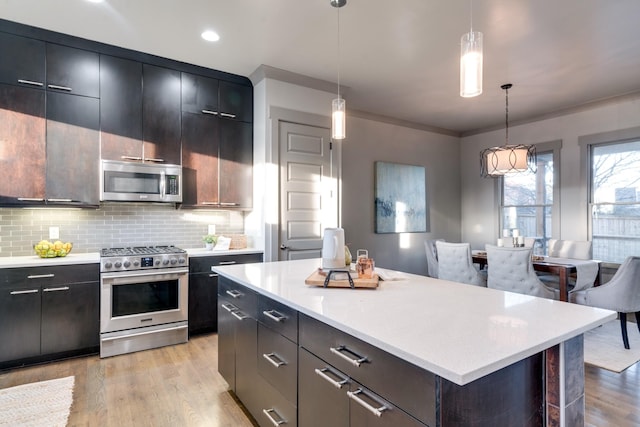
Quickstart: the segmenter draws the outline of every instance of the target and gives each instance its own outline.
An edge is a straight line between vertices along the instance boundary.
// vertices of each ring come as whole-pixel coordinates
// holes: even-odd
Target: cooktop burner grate
[[[101,249],[101,257],[116,256],[150,255],[159,254],[179,254],[186,253],[186,251],[175,246],[143,246],[139,247],[106,248]]]

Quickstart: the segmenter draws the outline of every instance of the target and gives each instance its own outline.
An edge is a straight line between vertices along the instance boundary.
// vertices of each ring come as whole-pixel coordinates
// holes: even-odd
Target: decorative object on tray
[[[64,257],[70,253],[74,244],[70,242],[63,243],[62,241],[58,240],[53,243],[47,240],[42,240],[34,245],[34,249],[37,255],[42,258],[47,258]]]
[[[344,229],[340,228],[325,228],[323,233],[322,254],[322,268],[325,270],[348,270],[348,269],[345,258],[346,254],[345,247],[345,238]]]
[[[231,234],[227,236],[232,239],[231,240],[229,247],[229,249],[243,249],[247,248],[247,236],[243,234]]]
[[[365,249],[357,249],[357,255],[356,270],[358,274],[358,279],[371,279],[374,274],[374,260],[368,256],[368,251]]]
[[[378,287],[379,277],[375,274],[370,278],[366,279],[356,278],[355,271],[333,271],[330,277],[327,272],[321,269],[317,269],[305,280],[305,284],[315,286],[343,288],[372,288],[374,289]]]

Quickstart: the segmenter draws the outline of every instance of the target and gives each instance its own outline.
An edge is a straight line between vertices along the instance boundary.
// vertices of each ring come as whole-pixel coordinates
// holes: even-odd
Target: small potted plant
[[[208,250],[212,250],[217,241],[217,235],[208,234],[204,236],[203,237],[202,239],[205,243],[205,248]]]

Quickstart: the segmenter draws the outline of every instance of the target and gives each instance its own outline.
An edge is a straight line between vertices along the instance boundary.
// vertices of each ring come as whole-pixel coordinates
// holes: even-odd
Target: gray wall
[[[242,234],[244,229],[244,216],[242,212],[226,211],[205,211],[177,210],[171,205],[136,203],[105,203],[98,209],[36,209],[4,208],[0,209],[0,256],[11,256],[34,255],[33,244],[41,240],[49,238],[49,226],[59,227],[60,240],[74,243],[73,253],[98,252],[101,248],[108,247],[151,245],[173,245],[185,248],[198,248],[204,245],[201,239],[207,232],[209,224],[216,224],[216,234]]]
[[[378,266],[420,274],[427,274],[424,239],[443,238],[450,241],[459,241],[461,216],[460,197],[459,138],[356,117],[348,117],[348,138],[342,143],[342,224],[345,231],[345,238],[354,257],[358,248],[367,249]],[[376,161],[425,166],[427,205],[429,209],[430,223],[427,233],[375,234],[374,195],[374,165]],[[413,185],[410,183],[398,183],[398,185]]]

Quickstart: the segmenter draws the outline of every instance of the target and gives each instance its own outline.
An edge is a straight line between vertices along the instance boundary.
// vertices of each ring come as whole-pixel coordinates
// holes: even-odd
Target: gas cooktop
[[[188,259],[186,251],[180,248],[173,246],[141,246],[139,247],[105,248],[100,251],[101,259],[101,272],[115,272],[122,273],[135,270],[156,269],[168,269],[188,266]]]
[[[107,248],[101,249],[101,257],[112,256],[120,256],[143,255],[166,254],[181,254],[186,253],[186,251],[175,246],[142,246],[138,247]]]

